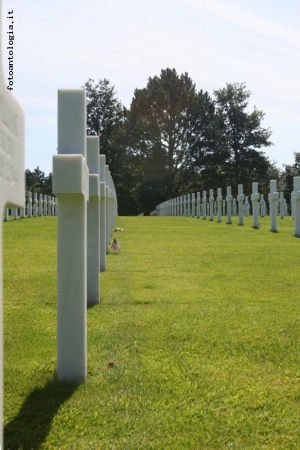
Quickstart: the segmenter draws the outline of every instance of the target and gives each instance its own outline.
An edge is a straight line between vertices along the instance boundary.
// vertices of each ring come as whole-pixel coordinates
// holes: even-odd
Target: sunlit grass
[[[88,378],[86,384],[78,386],[60,385],[55,381],[56,359],[56,218],[41,217],[4,223],[4,327],[5,349],[5,448],[14,449],[217,449],[298,449],[300,445],[300,359],[299,251],[300,240],[294,237],[292,218],[278,219],[278,233],[270,233],[269,218],[260,219],[261,229],[253,230],[251,218],[246,219],[245,227],[239,227],[235,217],[232,225],[189,218],[171,217],[119,217],[116,226],[125,228],[125,233],[114,233],[121,245],[121,253],[107,255],[107,272],[101,274],[101,304],[88,310]]]

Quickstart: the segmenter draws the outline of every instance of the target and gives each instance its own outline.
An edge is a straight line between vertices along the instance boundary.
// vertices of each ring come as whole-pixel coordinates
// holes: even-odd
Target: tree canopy
[[[46,177],[44,172],[40,170],[38,165],[32,172],[28,169],[26,169],[25,174],[25,182],[26,192],[37,193],[52,196],[52,172]]]
[[[209,189],[231,184],[234,191],[239,183],[244,184],[244,189],[250,191],[252,181],[259,181],[267,191],[270,174],[276,172],[276,168],[264,154],[261,149],[272,145],[270,139],[271,131],[260,126],[265,114],[255,107],[249,112],[248,102],[251,94],[244,83],[227,83],[225,87],[214,91],[212,96],[204,90],[197,91],[196,86],[187,73],[178,74],[175,69],[166,68],[157,76],[150,77],[144,88],[136,89],[129,109],[124,108],[117,98],[115,89],[106,78],[95,83],[91,78],[82,86],[86,89],[87,101],[87,135],[95,134],[100,136],[100,151],[105,154],[115,183],[118,197],[120,214],[149,213],[159,202],[176,197],[192,190]]]
[[[246,83],[237,83],[233,84],[227,83],[225,88],[214,91],[217,113],[220,118],[222,130],[223,145],[228,149],[230,155],[228,161],[227,168],[232,184],[237,185],[242,183],[249,189],[250,184],[255,178],[259,180],[263,179],[269,168],[270,162],[259,149],[263,147],[268,147],[273,144],[269,139],[271,135],[270,129],[261,128],[261,123],[265,115],[263,111],[258,110],[255,105],[252,112],[247,112],[248,103],[251,93],[246,87]]]

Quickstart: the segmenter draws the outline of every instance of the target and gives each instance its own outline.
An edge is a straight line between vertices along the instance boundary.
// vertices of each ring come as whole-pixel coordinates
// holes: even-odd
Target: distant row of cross
[[[27,218],[42,216],[57,216],[58,205],[56,197],[40,194],[34,193],[32,199],[32,193],[28,191],[27,198],[27,203],[25,198],[24,201],[24,206],[21,208],[5,208],[3,215],[4,221],[8,221],[10,215],[15,219],[28,217]]]
[[[244,225],[244,217],[250,216],[252,212],[252,224],[253,228],[259,228],[259,216],[263,217],[267,215],[267,208],[265,199],[263,194],[258,194],[258,183],[253,181],[252,186],[251,205],[248,197],[243,194],[243,185],[239,183],[237,199],[233,198],[231,187],[227,186],[227,194],[225,200],[222,196],[222,192],[221,188],[217,188],[217,198],[214,197],[214,191],[210,189],[208,199],[206,191],[200,192],[185,195],[172,199],[166,201],[156,206],[156,216],[183,216],[194,217],[206,219],[208,216],[211,221],[217,216],[217,221],[222,222],[222,216],[227,216],[227,224],[232,224],[232,216],[239,216],[238,225]],[[288,206],[285,198],[283,192],[277,193],[277,180],[270,180],[270,192],[268,196],[270,221],[271,221],[270,230],[276,233],[277,229],[277,216],[283,218],[288,215]],[[299,210],[300,206],[300,177],[294,177],[294,190],[291,196],[291,213],[294,219],[294,228],[296,236],[300,236],[300,214]]]

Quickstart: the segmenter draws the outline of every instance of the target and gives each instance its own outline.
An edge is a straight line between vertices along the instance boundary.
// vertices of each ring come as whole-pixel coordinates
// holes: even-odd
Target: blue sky
[[[211,95],[215,89],[225,87],[226,83],[245,82],[251,92],[250,109],[255,105],[266,113],[262,126],[272,129],[273,146],[264,151],[281,169],[283,164],[292,164],[294,160],[293,153],[300,150],[299,140],[300,124],[300,30],[299,26],[300,0],[201,0],[54,0],[50,1],[30,0],[30,8],[25,0],[2,0],[2,55],[4,78],[8,78],[8,68],[6,44],[8,26],[7,11],[14,10],[14,92],[25,112],[25,166],[31,170],[38,166],[47,174],[52,171],[52,156],[57,152],[57,89],[62,88],[79,88],[89,79],[108,78],[116,89],[118,99],[129,108],[135,88],[145,88],[149,76],[159,75],[162,68],[175,68],[178,73],[187,72],[196,84],[197,89],[207,90]]]

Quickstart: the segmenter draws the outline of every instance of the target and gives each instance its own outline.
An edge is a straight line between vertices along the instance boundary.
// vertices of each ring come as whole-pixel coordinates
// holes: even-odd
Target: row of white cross
[[[179,216],[179,215],[184,216],[197,217],[197,218],[210,216],[211,208],[213,212],[213,216],[218,216],[218,202],[210,195],[210,201],[207,201],[206,195],[206,191],[203,191],[203,200],[202,202],[200,192],[197,193],[197,198],[195,194],[188,194],[165,202],[157,206],[156,215]],[[288,206],[285,199],[283,197],[283,192],[280,193],[280,198],[277,203],[277,215],[283,218],[288,215]],[[260,194],[259,207],[259,215],[262,217],[268,215],[267,206],[263,194]],[[245,201],[243,205],[243,213],[246,217],[250,216],[251,205],[249,201],[249,197],[245,196]],[[233,196],[231,210],[231,216],[238,216],[238,205],[236,200]],[[228,204],[230,208],[230,200],[228,203],[223,197],[222,204],[222,216],[226,216],[226,212],[228,207]]]
[[[227,223],[232,224],[232,215],[239,215],[238,225],[244,225],[244,216],[250,216],[250,204],[247,196],[243,195],[243,184],[238,186],[238,194],[236,200],[232,195],[231,186],[227,187],[227,194],[225,200],[222,196],[222,192],[221,188],[217,188],[217,196],[215,201],[214,192],[211,188],[208,199],[206,191],[203,191],[202,196],[200,192],[185,195],[164,202],[156,206],[156,215],[161,216],[178,216],[201,217],[205,219],[209,216],[210,220],[214,220],[214,216],[218,216],[218,222],[222,222],[222,215],[225,216],[227,210]],[[282,191],[280,195],[277,191],[277,180],[270,180],[270,192],[268,197],[270,208],[271,231],[277,231],[277,218],[278,212],[282,219],[288,214],[288,210],[286,201]],[[253,181],[251,198],[252,206],[252,214],[253,220],[251,225],[255,228],[259,228],[259,216],[264,217],[267,213],[266,204],[263,194],[258,194],[258,183]],[[300,217],[298,220],[298,210],[300,204],[297,198],[297,194],[300,189],[300,177],[294,177],[294,190],[291,196],[292,215],[294,219],[294,228],[296,236],[300,236]]]
[[[38,199],[38,193],[34,193],[34,197],[32,199],[32,193],[28,191],[27,203],[25,198],[24,206],[25,206],[21,208],[12,208],[14,209],[5,208],[3,217],[5,221],[9,221],[9,214],[16,220],[19,216],[22,218],[28,217],[27,218],[42,216],[57,216],[57,199],[51,196],[40,194]]]
[[[53,156],[53,192],[58,199],[57,248],[57,303],[58,307],[57,330],[57,374],[59,380],[82,382],[86,379],[87,365],[87,319],[86,314],[87,306],[99,303],[100,296],[99,287],[99,272],[105,270],[105,258],[109,248],[109,244],[114,221],[117,214],[117,201],[115,187],[104,155],[99,155],[99,137],[86,135],[86,98],[84,89],[65,89],[58,91],[58,155]]]
[[[57,371],[59,380],[72,380],[80,382],[86,380],[87,340],[86,313],[87,305],[99,303],[99,271],[105,269],[105,256],[108,251],[112,226],[117,213],[117,202],[115,188],[103,155],[99,155],[99,137],[86,137],[86,105],[85,90],[58,90],[58,154],[53,159],[53,191],[58,199],[58,278],[57,282],[58,300],[58,362]],[[24,145],[24,112],[13,94],[7,90],[1,65],[0,70],[0,212],[9,209],[24,208],[25,188]],[[3,315],[2,220],[0,220],[0,401],[0,450],[3,448]],[[0,38],[1,34],[2,5],[0,1]],[[29,205],[28,216],[32,213]],[[0,63],[2,58],[0,44]]]

